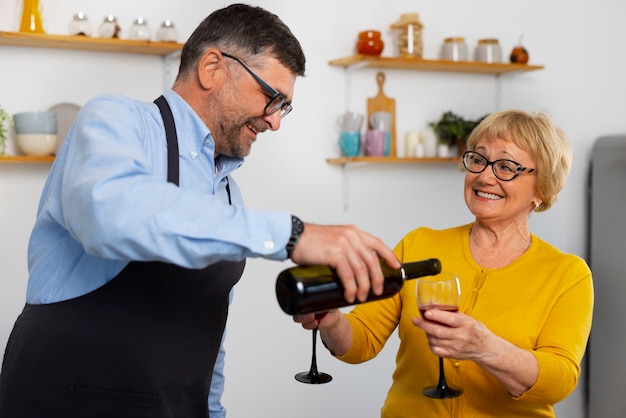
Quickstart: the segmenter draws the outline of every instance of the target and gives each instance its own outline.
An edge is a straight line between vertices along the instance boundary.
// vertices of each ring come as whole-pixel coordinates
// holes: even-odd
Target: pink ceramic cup
[[[364,134],[363,145],[367,155],[372,156],[384,156],[385,140],[385,131],[379,130],[369,130]]]

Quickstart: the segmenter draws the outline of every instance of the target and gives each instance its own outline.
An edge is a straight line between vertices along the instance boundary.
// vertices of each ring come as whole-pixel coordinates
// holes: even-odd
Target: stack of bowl
[[[44,156],[52,154],[55,151],[57,142],[57,116],[55,112],[47,111],[39,112],[22,112],[13,115],[13,120],[16,133],[16,142],[19,149],[24,155],[39,156]]]

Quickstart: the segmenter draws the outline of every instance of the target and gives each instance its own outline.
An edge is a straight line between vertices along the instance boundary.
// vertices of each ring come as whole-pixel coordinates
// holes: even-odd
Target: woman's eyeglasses
[[[462,156],[463,165],[468,171],[476,174],[481,173],[490,165],[496,178],[503,181],[511,181],[525,171],[528,173],[536,172],[536,168],[530,168],[524,167],[520,164],[512,160],[506,159],[501,159],[493,161],[489,161],[486,157],[479,153],[474,151],[465,151]]]

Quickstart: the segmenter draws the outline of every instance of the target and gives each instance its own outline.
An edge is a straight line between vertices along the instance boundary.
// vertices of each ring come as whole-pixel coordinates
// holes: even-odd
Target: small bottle
[[[176,28],[174,26],[173,22],[169,20],[165,20],[157,31],[156,36],[157,41],[164,42],[176,42],[178,37],[178,33]]]
[[[321,312],[361,303],[357,301],[350,303],[344,299],[344,288],[334,270],[326,266],[297,266],[285,270],[280,273],[276,282],[276,293],[279,305],[286,314],[293,315]],[[441,262],[435,258],[414,262],[404,263],[400,269],[390,269],[385,262],[381,261],[382,270],[385,277],[383,293],[379,295],[369,294],[366,302],[388,298],[399,292],[406,280],[413,279],[424,276],[435,275],[441,272]]]
[[[151,33],[146,20],[141,17],[138,17],[131,26],[129,32],[129,38],[133,40],[150,40]]]
[[[92,32],[92,28],[90,23],[88,20],[87,15],[82,12],[74,14],[72,21],[68,25],[69,34],[72,35],[90,36]]]

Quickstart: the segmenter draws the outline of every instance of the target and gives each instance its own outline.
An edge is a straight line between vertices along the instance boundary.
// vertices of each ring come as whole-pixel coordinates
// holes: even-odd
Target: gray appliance
[[[587,418],[626,418],[626,135],[615,135],[598,138],[593,146],[590,165],[588,195],[589,225],[588,260],[593,274],[595,297],[594,315],[587,357]]]

